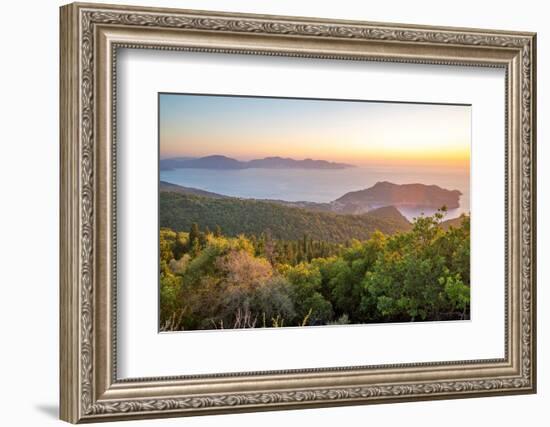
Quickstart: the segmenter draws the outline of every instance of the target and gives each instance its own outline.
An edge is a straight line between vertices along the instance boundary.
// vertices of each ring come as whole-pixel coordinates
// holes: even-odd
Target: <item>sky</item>
[[[471,131],[471,107],[463,105],[390,103],[386,102],[326,100],[175,94],[160,94],[160,158],[177,157],[198,157],[212,155],[223,155],[241,160],[277,156],[299,159],[309,158],[363,165],[375,164],[380,165],[404,164],[434,166],[469,167]]]

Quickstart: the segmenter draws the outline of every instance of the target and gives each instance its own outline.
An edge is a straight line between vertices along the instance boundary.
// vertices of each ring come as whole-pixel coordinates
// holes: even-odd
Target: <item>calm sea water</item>
[[[276,199],[292,201],[331,202],[348,192],[365,189],[380,181],[388,181],[397,184],[419,183],[430,185],[434,184],[446,189],[461,190],[460,207],[449,211],[447,215],[448,219],[457,217],[462,213],[469,213],[470,205],[469,170],[454,168],[418,167],[403,166],[395,167],[365,166],[346,169],[332,170],[275,169],[214,170],[208,169],[179,169],[159,172],[161,180],[184,186],[205,190],[225,195],[245,198],[268,199]],[[421,214],[432,215],[433,210],[406,208],[399,208],[403,215],[410,219]]]

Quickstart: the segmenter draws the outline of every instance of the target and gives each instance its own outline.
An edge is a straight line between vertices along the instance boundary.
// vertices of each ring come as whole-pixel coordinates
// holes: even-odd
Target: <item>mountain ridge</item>
[[[242,161],[229,157],[221,155],[211,155],[197,158],[166,158],[160,160],[160,170],[167,170],[187,168],[198,169],[213,169],[228,170],[257,168],[276,169],[342,169],[356,167],[351,164],[332,162],[325,160],[316,160],[309,158],[299,160],[275,156],[268,157],[246,161]]]

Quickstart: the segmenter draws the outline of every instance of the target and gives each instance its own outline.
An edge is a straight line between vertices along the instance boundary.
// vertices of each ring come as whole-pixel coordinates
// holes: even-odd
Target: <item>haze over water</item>
[[[463,168],[424,166],[364,166],[342,169],[245,169],[231,170],[197,169],[186,168],[160,171],[160,180],[234,197],[261,199],[274,199],[290,201],[306,201],[323,203],[330,202],[351,191],[356,191],[368,188],[380,181],[387,181],[397,184],[419,183],[429,185],[437,185],[445,189],[461,191],[460,208],[449,210],[446,219],[458,217],[462,213],[469,213],[470,207],[469,170]],[[402,214],[410,220],[423,213],[430,216],[435,210],[398,207]]]

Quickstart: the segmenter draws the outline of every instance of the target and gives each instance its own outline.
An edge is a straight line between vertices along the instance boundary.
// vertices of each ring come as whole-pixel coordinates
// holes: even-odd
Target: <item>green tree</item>
[[[194,251],[196,252],[199,247],[200,231],[199,227],[197,223],[193,223],[191,226],[189,233],[189,239],[188,243],[189,245],[188,250],[189,252]]]
[[[445,213],[443,209],[432,216],[421,216],[415,220],[412,232],[395,235],[389,238],[385,246],[385,250],[379,253],[371,271],[367,271],[363,282],[364,292],[361,303],[363,314],[370,317],[377,316],[384,320],[443,320],[459,310],[466,316],[466,307],[470,303],[465,299],[470,290],[462,280],[461,272],[457,271],[453,265],[453,254],[462,245],[469,245],[469,231],[465,222],[460,232],[445,232],[440,225]]]
[[[295,323],[300,324],[307,320],[307,325],[324,324],[332,319],[333,312],[331,303],[324,298],[320,292],[322,280],[320,272],[318,268],[308,263],[301,263],[295,266],[282,266],[283,274],[290,284],[290,295],[293,302],[296,314]]]

